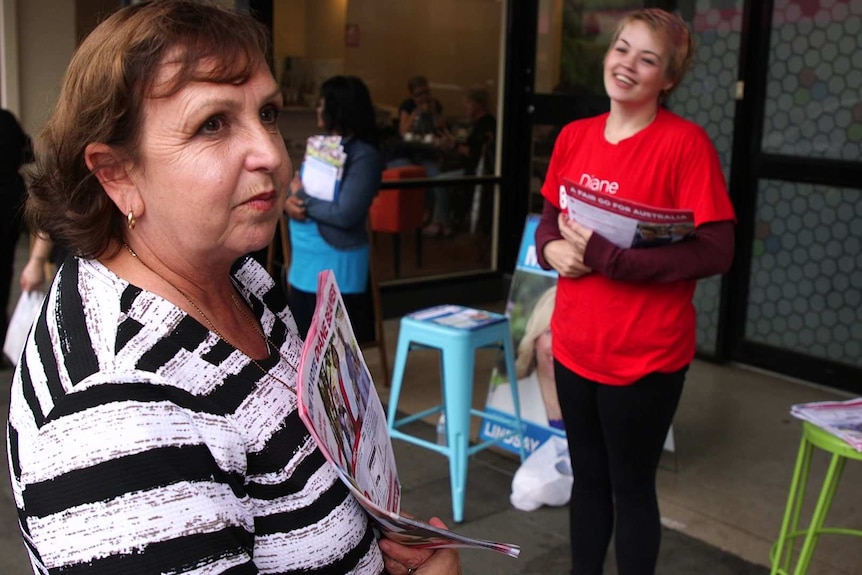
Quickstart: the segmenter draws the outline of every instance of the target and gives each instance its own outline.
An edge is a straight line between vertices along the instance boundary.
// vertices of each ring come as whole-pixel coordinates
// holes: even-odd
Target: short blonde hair
[[[675,14],[658,8],[648,8],[628,13],[618,22],[608,50],[612,50],[622,31],[629,24],[636,21],[645,23],[665,44],[668,54],[665,71],[665,75],[672,83],[671,88],[662,92],[660,96],[661,101],[667,98],[672,91],[680,84],[693,63],[694,55],[694,43],[690,32],[684,20]]]
[[[519,343],[515,364],[516,376],[519,379],[526,377],[534,371],[536,363],[535,356],[535,343],[539,336],[549,328],[555,302],[557,285],[554,285],[546,290],[539,298],[534,306],[526,325],[524,334]]]

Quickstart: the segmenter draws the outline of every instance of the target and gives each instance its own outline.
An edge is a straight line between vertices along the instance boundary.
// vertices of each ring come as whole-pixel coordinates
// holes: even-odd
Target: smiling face
[[[141,214],[134,232],[156,249],[181,251],[230,260],[268,245],[281,212],[291,174],[291,167],[285,145],[276,125],[282,97],[270,72],[261,63],[245,83],[239,84],[192,81],[173,95],[146,99],[137,151],[138,160],[129,173]],[[171,79],[172,65],[164,65],[154,87]]]
[[[660,95],[671,88],[673,84],[666,75],[668,54],[666,46],[644,21],[634,20],[625,25],[605,56],[604,67],[604,81],[606,92],[613,102],[626,105],[657,105]]]

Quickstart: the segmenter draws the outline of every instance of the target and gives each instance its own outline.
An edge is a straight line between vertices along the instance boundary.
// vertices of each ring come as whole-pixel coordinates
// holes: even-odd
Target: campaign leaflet
[[[412,313],[406,317],[420,321],[427,321],[448,327],[469,330],[506,320],[504,315],[458,305],[440,305]]]
[[[621,248],[642,248],[669,244],[689,237],[695,233],[694,216],[692,211],[654,207],[627,200],[599,191],[586,189],[565,178],[559,190],[561,210],[567,213],[570,219],[594,231]]]
[[[383,408],[355,336],[333,273],[328,270],[319,274],[316,310],[300,357],[297,393],[299,415],[324,456],[333,466],[345,484],[374,521],[379,525],[384,536],[406,545],[426,548],[467,547],[493,550],[515,558],[520,554],[520,546],[471,538],[400,514],[401,489]]]
[[[850,445],[854,450],[862,452],[862,397],[845,401],[824,401],[793,405],[790,413],[795,417],[813,424],[838,437]]]
[[[308,195],[326,201],[333,201],[337,199],[346,158],[341,136],[328,136],[318,135],[308,138],[304,160],[300,172],[303,188]]]

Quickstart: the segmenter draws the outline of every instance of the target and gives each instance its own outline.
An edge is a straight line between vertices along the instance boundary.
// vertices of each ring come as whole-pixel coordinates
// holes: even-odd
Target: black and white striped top
[[[61,268],[30,335],[13,381],[8,434],[10,469],[22,533],[36,573],[90,574],[185,573],[336,573],[377,574],[383,571],[382,558],[366,515],[316,447],[297,414],[295,394],[172,303],[123,281],[96,261],[69,259]],[[272,279],[254,260],[247,258],[236,264],[232,275],[272,341],[280,347],[287,361],[276,353],[258,363],[281,380],[294,383],[301,344],[294,321]]]

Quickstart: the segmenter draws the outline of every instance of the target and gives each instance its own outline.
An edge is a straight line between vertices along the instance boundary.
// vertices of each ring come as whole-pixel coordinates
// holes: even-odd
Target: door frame
[[[761,148],[765,115],[774,0],[745,1],[740,50],[740,80],[743,84],[744,97],[738,101],[735,119],[733,151],[729,186],[738,219],[734,264],[722,284],[717,359],[742,363],[857,394],[862,392],[862,369],[785,349],[747,340],[745,336],[755,232],[757,199],[760,179],[843,187],[858,188],[862,177],[862,162],[810,158],[764,153]]]

